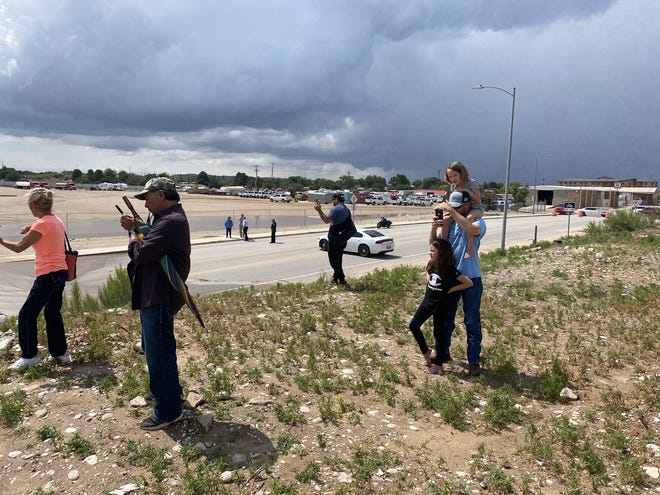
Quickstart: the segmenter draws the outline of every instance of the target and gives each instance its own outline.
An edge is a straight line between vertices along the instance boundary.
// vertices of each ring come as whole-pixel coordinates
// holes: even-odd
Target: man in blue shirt
[[[442,202],[438,206],[444,213],[443,217],[451,217],[453,222],[449,230],[447,239],[452,246],[457,264],[457,269],[472,280],[473,286],[466,290],[453,293],[448,296],[448,309],[444,323],[445,351],[443,355],[435,357],[437,364],[449,361],[449,350],[451,343],[451,338],[455,325],[455,317],[458,306],[459,300],[463,299],[464,322],[466,327],[467,339],[467,355],[469,366],[469,375],[474,376],[479,376],[481,372],[480,363],[482,332],[480,313],[480,307],[483,288],[478,253],[480,242],[486,231],[485,221],[480,217],[471,223],[466,217],[471,207],[471,202],[469,193],[465,191],[454,191],[447,202]],[[435,240],[441,232],[442,219],[435,218],[431,232],[431,240]],[[473,240],[473,252],[471,256],[466,257],[469,235]]]
[[[350,212],[344,204],[345,199],[343,193],[338,192],[333,194],[332,199],[333,206],[327,215],[322,212],[321,208],[321,204],[317,201],[314,206],[315,210],[319,213],[320,217],[326,224],[330,224],[328,235],[328,257],[333,273],[332,284],[346,285],[345,275],[342,268],[343,254],[348,239],[355,231],[351,218]],[[353,231],[347,230],[348,234],[344,235],[349,223]]]

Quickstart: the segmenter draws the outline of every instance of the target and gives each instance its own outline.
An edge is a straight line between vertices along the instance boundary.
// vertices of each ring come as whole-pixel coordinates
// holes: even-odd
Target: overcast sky
[[[301,175],[307,178],[405,174],[411,180],[435,176],[453,160],[463,161],[477,181],[504,181],[513,97],[498,89],[473,90],[479,83],[516,92],[511,179],[526,184],[551,184],[562,178],[631,177],[660,180],[660,0],[129,0],[0,0],[0,159],[6,166],[31,170],[112,169],[143,173],[205,172],[232,176],[241,171],[253,177],[258,164],[260,177]]]

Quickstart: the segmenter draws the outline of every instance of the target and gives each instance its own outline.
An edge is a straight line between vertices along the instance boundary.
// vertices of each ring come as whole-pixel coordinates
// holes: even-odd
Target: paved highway
[[[275,244],[269,244],[269,234],[261,234],[246,242],[237,238],[226,240],[222,237],[215,242],[194,245],[192,252],[192,268],[188,283],[192,294],[207,294],[246,286],[267,287],[277,283],[310,282],[322,276],[331,277],[326,253],[318,249],[317,236],[326,230],[321,224],[318,229],[279,236]],[[427,238],[431,223],[412,223],[381,230],[395,238],[395,251],[387,255],[365,258],[350,254],[344,255],[344,268],[348,278],[358,276],[377,268],[390,268],[400,265],[423,265],[428,257]],[[507,223],[506,247],[532,244],[536,228],[538,241],[553,240],[568,234],[569,216],[531,215],[509,215]],[[34,281],[33,262],[8,259],[0,262],[3,283],[0,289],[0,314],[16,315]],[[127,264],[126,252],[115,252],[80,257],[78,263],[78,282],[83,292],[96,295],[98,288],[115,268]],[[496,249],[500,247],[502,218],[487,218],[488,231],[482,243],[482,251]],[[570,235],[577,233],[591,221],[599,222],[603,219],[570,216]]]

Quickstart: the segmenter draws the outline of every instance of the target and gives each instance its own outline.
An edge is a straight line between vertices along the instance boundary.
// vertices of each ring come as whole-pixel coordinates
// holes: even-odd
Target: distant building
[[[557,186],[547,185],[539,185],[529,188],[529,201],[533,204],[543,204],[550,205],[562,202],[574,202],[578,208],[589,206],[612,208],[629,205],[636,201],[646,204],[655,204],[658,192],[658,182],[654,180],[639,180],[635,178],[622,178],[600,177],[593,179],[587,179],[583,178],[559,180]]]
[[[657,180],[641,180],[634,178],[614,178],[605,176],[593,179],[579,178],[563,179],[559,180],[557,185],[561,186],[576,187],[590,187],[629,188],[652,188],[657,189],[658,185]]]

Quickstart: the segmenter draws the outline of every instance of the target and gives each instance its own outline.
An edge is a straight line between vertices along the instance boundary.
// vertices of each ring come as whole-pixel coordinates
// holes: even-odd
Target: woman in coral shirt
[[[0,238],[0,243],[17,254],[32,246],[35,252],[35,270],[36,278],[27,298],[18,315],[18,332],[21,351],[21,357],[8,368],[15,369],[38,365],[41,361],[37,348],[37,318],[43,308],[49,353],[62,364],[71,364],[71,358],[68,352],[63,320],[61,315],[62,297],[67,275],[67,267],[64,250],[64,226],[61,220],[52,213],[53,195],[50,190],[43,188],[34,188],[28,195],[28,206],[31,212],[37,219],[31,226],[26,226],[20,231],[24,236],[19,242],[13,242]]]

